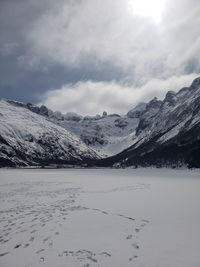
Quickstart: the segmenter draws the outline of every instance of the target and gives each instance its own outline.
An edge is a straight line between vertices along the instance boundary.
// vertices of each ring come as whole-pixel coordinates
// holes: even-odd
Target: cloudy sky
[[[43,103],[54,110],[65,112],[71,111],[83,114],[92,114],[100,113],[104,110],[111,112],[125,113],[137,103],[143,101],[148,101],[155,96],[162,99],[168,90],[176,91],[182,87],[190,85],[193,79],[200,75],[200,0],[194,0],[60,0],[0,0],[0,97],[39,104]]]

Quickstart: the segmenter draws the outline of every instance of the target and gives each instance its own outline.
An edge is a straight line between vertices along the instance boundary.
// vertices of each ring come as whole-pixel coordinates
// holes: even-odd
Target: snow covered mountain
[[[108,116],[107,112],[103,112],[102,116],[98,115],[94,116],[86,116],[84,117],[75,113],[68,113],[64,115],[57,111],[55,112],[49,109],[45,106],[38,107],[33,105],[29,103],[25,104],[13,101],[7,101],[11,104],[17,106],[21,106],[30,110],[33,112],[43,116],[50,121],[58,125],[75,134],[79,138],[88,146],[93,149],[96,153],[102,157],[112,156],[120,152],[128,147],[132,144],[135,137],[135,131],[139,123],[139,118],[144,112],[146,107],[146,103],[141,103],[127,113],[127,115],[109,114]]]
[[[58,111],[54,112],[44,106],[39,107],[29,103],[25,104],[13,101],[1,101],[0,112],[4,111],[3,118],[0,114],[1,126],[0,131],[2,147],[5,147],[5,139],[11,146],[11,142],[20,153],[22,147],[17,147],[19,135],[18,130],[23,129],[21,134],[23,146],[27,156],[27,150],[30,157],[39,151],[40,158],[45,162],[46,154],[46,149],[49,151],[53,150],[53,155],[47,154],[48,161],[53,162],[58,160],[65,161],[71,158],[80,160],[85,159],[90,159],[89,164],[101,166],[111,166],[116,165],[120,166],[139,165],[147,166],[152,165],[160,166],[173,165],[181,165],[196,166],[200,167],[200,82],[200,78],[196,78],[193,82],[190,87],[183,88],[177,93],[169,91],[163,101],[153,98],[149,103],[140,103],[125,115],[103,113],[102,116],[98,115],[94,116],[83,116],[73,113],[62,114]],[[10,121],[12,121],[12,134],[14,128],[17,132],[7,141],[7,132],[5,131],[9,126]],[[45,131],[44,136],[46,148],[40,156],[41,147],[40,142],[43,131]],[[26,140],[28,133],[32,135],[35,141],[30,145],[31,142]],[[66,143],[73,146],[72,152],[68,155],[70,146],[63,147]],[[27,147],[32,147],[33,151],[27,149],[24,140],[28,143]],[[65,151],[60,157],[60,143],[62,143],[61,151]],[[56,150],[52,149],[52,143],[58,146]],[[7,159],[10,158],[7,151]],[[26,135],[27,126],[29,130]],[[100,156],[104,158],[99,160]],[[38,126],[40,130],[36,130]]]
[[[50,122],[46,118],[32,112],[26,108],[24,108],[22,104],[15,102],[11,104],[3,100],[0,100],[0,166],[18,166],[52,164],[77,164],[79,165],[84,163],[88,160],[99,158],[99,156],[76,136],[61,127]]]
[[[128,165],[157,166],[181,166],[186,165],[189,167],[200,167],[200,78],[196,78],[192,83],[190,87],[183,88],[177,93],[170,91],[167,93],[165,99],[161,101],[154,99],[147,104],[145,111],[141,114],[139,123],[136,129],[135,137],[131,146],[115,156],[100,161],[100,165],[106,166],[115,165],[130,166]]]

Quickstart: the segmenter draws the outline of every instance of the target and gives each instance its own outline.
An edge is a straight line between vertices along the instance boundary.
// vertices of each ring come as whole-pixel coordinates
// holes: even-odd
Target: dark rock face
[[[158,100],[157,97],[154,97],[146,106],[146,111],[152,110],[153,109],[157,109],[155,110],[159,109],[162,104],[162,101]]]
[[[46,106],[43,105],[40,107],[39,114],[44,116],[48,116],[48,110]]]
[[[192,83],[190,87],[191,90],[196,89],[200,86],[200,77],[199,77],[195,79]]]
[[[155,96],[154,100],[153,98],[149,103],[148,102],[144,111],[140,117],[140,120],[138,126],[136,130],[136,135],[138,136],[140,134],[151,125],[153,117],[157,114],[160,109],[161,105],[162,105],[162,101],[158,100]]]
[[[101,134],[97,134],[94,136],[85,136],[83,133],[80,137],[83,142],[88,145],[98,145],[96,144],[102,145],[106,143],[108,141],[104,140],[104,136]]]
[[[105,110],[102,115],[102,117],[107,117],[107,112]]]
[[[116,119],[115,122],[115,126],[123,129],[128,125],[128,122],[124,119]]]
[[[171,107],[175,106],[175,105],[177,101],[178,100],[175,92],[171,91],[169,91],[166,95],[166,96],[162,104],[162,107],[166,102],[169,106],[173,106]]]
[[[130,118],[140,118],[142,116],[146,109],[147,104],[145,103],[139,103],[138,105],[127,113],[127,117]]]
[[[28,109],[37,114],[41,113],[40,112],[40,108],[37,106],[35,106],[30,103],[27,104]]]

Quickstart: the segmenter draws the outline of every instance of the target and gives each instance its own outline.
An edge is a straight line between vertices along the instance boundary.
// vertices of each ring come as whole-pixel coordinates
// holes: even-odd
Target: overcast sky
[[[94,115],[103,111],[125,113],[139,102],[148,101],[155,96],[162,99],[168,90],[176,91],[185,86],[189,86],[194,78],[198,77],[200,73],[200,1],[195,0],[62,0],[0,0],[0,97],[22,101],[42,104],[43,103],[54,110],[59,110],[65,113],[70,111],[85,114]]]

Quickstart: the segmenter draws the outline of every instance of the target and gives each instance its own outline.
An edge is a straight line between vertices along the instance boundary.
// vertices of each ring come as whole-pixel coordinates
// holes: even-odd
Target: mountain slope
[[[3,100],[0,100],[0,166],[17,166],[49,164],[51,163],[56,164],[65,164],[69,163],[76,164],[81,164],[90,160],[99,158],[95,152],[87,147],[79,138],[66,130],[48,121],[42,116],[38,115],[23,107],[13,105]]]
[[[64,115],[57,111],[54,112],[44,106],[39,107],[29,103],[25,104],[13,101],[0,101],[0,155],[1,165],[15,165],[26,164],[31,165],[35,164],[58,163],[62,164],[66,163],[79,164],[84,162],[92,166],[129,166],[133,165],[150,166],[179,166],[200,167],[200,78],[196,78],[193,82],[190,87],[183,88],[177,93],[169,91],[163,101],[153,98],[149,103],[141,103],[124,115],[102,113],[104,115],[88,116],[84,117],[74,113],[68,113]],[[100,159],[101,155],[105,159]]]
[[[196,78],[193,82],[190,87],[186,87],[182,89],[177,93],[169,91],[164,100],[158,103],[154,99],[154,106],[157,111],[153,113],[148,111],[148,104],[145,112],[141,116],[136,132],[136,136],[133,142],[133,145],[122,152],[112,157],[100,161],[98,164],[102,166],[109,166],[118,163],[117,165],[122,166],[138,165],[147,166],[179,166],[186,165],[189,167],[200,167],[200,78]]]
[[[13,105],[18,106],[22,106],[30,110],[35,113],[42,115],[50,121],[58,125],[75,134],[79,138],[88,146],[98,153],[100,156],[105,157],[110,156],[116,154],[120,152],[131,145],[135,136],[135,131],[137,127],[139,122],[139,118],[143,113],[147,104],[141,103],[131,110],[125,115],[111,114],[107,114],[105,111],[102,116],[98,115],[94,116],[86,116],[84,117],[75,113],[68,113],[63,115],[59,111],[54,112],[45,106],[38,107],[29,103],[25,104],[13,101],[8,101]]]

